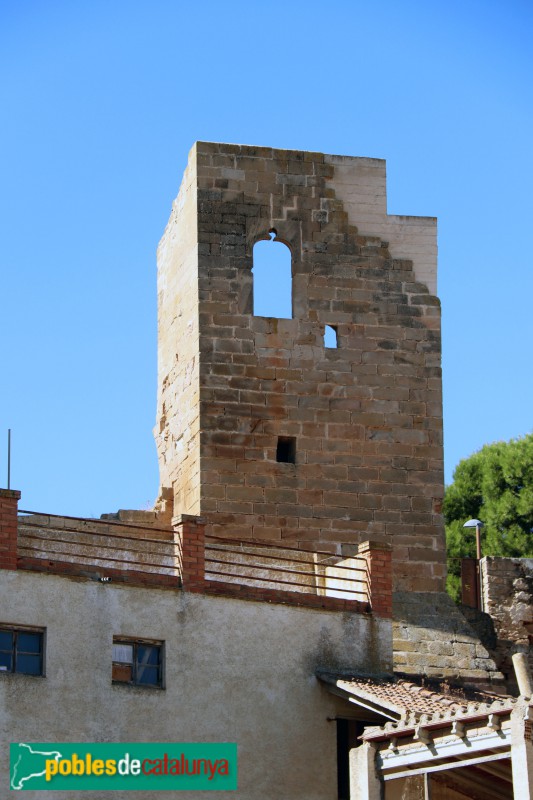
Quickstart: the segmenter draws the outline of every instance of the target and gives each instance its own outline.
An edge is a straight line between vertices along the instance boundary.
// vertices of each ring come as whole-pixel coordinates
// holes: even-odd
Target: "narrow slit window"
[[[293,437],[279,437],[277,442],[276,459],[278,463],[290,463],[295,464],[296,458],[296,439]]]
[[[339,345],[338,338],[338,332],[337,327],[329,325],[325,325],[324,341],[324,345],[326,349],[337,349]]]
[[[292,276],[291,251],[285,244],[277,240],[277,233],[273,228],[269,233],[269,240],[259,240],[255,245],[253,251],[253,314],[257,316],[279,318],[292,318]]]

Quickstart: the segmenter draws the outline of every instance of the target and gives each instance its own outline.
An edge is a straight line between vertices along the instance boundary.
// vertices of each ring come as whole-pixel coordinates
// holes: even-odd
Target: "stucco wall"
[[[0,776],[8,775],[6,743],[20,741],[236,741],[239,745],[239,798],[295,798],[325,800],[336,796],[336,726],[326,719],[335,715],[337,701],[317,684],[315,670],[349,669],[366,671],[390,669],[391,634],[389,621],[358,614],[337,613],[189,594],[181,591],[135,588],[41,574],[0,571],[1,623],[46,627],[46,678],[0,674]],[[113,635],[164,640],[166,652],[166,688],[149,690],[111,684],[111,648]],[[110,793],[79,792],[81,800],[107,797]],[[200,798],[205,794],[184,792],[179,796]],[[38,792],[26,792],[28,799],[40,797]],[[138,792],[140,800],[156,794]]]

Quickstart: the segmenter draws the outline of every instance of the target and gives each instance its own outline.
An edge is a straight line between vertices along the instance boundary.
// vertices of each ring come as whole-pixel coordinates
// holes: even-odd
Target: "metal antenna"
[[[11,429],[8,429],[8,451],[7,474],[7,485],[8,491],[10,488],[10,482],[11,460]]]

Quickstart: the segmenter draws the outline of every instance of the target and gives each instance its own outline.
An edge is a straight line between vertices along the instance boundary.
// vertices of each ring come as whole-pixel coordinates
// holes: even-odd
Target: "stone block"
[[[442,474],[428,463],[442,461],[438,359],[439,339],[432,339],[439,306],[427,284],[428,268],[417,263],[420,251],[417,236],[434,238],[434,224],[424,221],[415,229],[410,218],[389,217],[386,212],[384,173],[378,179],[353,170],[370,162],[365,159],[346,159],[293,151],[200,143],[191,157],[188,174],[159,252],[160,308],[160,372],[158,448],[163,485],[175,487],[175,504],[188,503],[184,510],[208,508],[207,529],[221,528],[220,521],[231,516],[234,528],[245,532],[249,522],[260,539],[261,529],[281,531],[284,525],[265,521],[266,506],[278,506],[278,513],[293,525],[298,505],[302,543],[337,536],[339,543],[366,530],[385,536],[403,552],[420,559],[416,575],[395,561],[397,576],[414,587],[427,586],[443,558],[443,520],[430,518],[434,498],[442,494]],[[273,227],[292,252],[294,319],[280,320],[251,316],[253,245]],[[296,464],[276,464],[277,437],[296,436]],[[325,324],[338,326],[340,348],[325,352],[321,335]],[[203,399],[194,424],[185,410],[197,405],[199,396]],[[303,477],[298,490],[285,483],[288,475]],[[234,479],[237,472],[248,477],[245,484]]]

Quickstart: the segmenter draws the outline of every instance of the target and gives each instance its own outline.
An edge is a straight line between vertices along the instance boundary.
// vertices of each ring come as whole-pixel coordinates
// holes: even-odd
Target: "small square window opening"
[[[112,666],[112,683],[122,683],[139,686],[163,688],[163,643],[140,640],[123,640],[114,638],[113,643]]]
[[[276,461],[282,463],[290,463],[295,464],[296,460],[296,441],[295,437],[279,437],[277,442]]]
[[[324,340],[324,344],[325,348],[330,349],[335,349],[339,347],[338,338],[338,331],[336,327],[329,325],[325,326]]]
[[[44,630],[37,630],[23,629],[12,627],[0,627],[0,673],[14,673],[38,676],[43,675]]]

